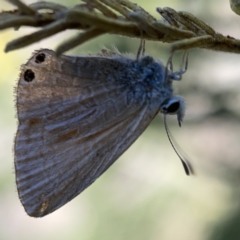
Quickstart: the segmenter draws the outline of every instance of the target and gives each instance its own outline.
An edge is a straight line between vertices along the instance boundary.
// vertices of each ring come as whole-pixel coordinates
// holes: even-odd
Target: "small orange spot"
[[[68,140],[72,138],[76,135],[77,135],[78,131],[79,130],[75,129],[69,132],[59,136],[58,139],[60,141],[64,141]]]
[[[41,213],[44,213],[48,207],[49,205],[49,203],[47,199],[46,201],[42,203],[40,210]]]
[[[41,123],[43,121],[39,118],[33,118],[29,120],[29,125],[30,127],[37,124]]]

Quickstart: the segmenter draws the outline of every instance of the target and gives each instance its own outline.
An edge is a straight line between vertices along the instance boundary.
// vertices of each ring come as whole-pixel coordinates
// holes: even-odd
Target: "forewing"
[[[27,213],[35,217],[40,217],[50,213],[63,205],[72,199],[98,178],[138,137],[149,124],[159,110],[151,108],[146,104],[137,104],[127,96],[124,86],[108,79],[116,77],[118,68],[114,69],[111,65],[116,64],[113,60],[94,57],[72,57],[62,56],[57,58],[53,51],[43,49],[35,53],[28,63],[22,67],[17,89],[17,108],[19,124],[15,142],[15,165],[17,186],[20,199]],[[97,74],[104,67],[106,73]]]

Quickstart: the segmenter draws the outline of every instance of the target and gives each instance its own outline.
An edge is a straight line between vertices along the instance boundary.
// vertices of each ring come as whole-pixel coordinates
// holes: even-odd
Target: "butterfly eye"
[[[45,61],[45,59],[46,55],[43,53],[41,53],[37,55],[35,59],[36,64],[37,63],[41,63]]]
[[[180,107],[180,102],[178,101],[176,102],[174,102],[169,105],[170,106],[164,106],[162,109],[164,113],[168,114],[172,114],[177,113]]]
[[[181,107],[181,102],[179,98],[171,98],[173,99],[168,99],[163,102],[160,108],[160,111],[165,114],[177,114],[177,113]]]
[[[180,127],[184,116],[185,106],[184,99],[178,96],[174,96],[171,98],[166,100],[161,104],[160,108],[160,112],[164,114],[165,115],[169,114],[172,115],[176,114],[177,116],[178,122]]]

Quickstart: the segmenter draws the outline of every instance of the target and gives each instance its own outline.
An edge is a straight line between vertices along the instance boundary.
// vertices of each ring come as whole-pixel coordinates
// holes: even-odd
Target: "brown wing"
[[[53,51],[44,49],[36,52],[26,65],[22,67],[17,89],[17,108],[19,124],[15,142],[15,165],[17,186],[20,199],[27,213],[35,217],[40,217],[52,212],[72,199],[92,183],[134,142],[149,124],[158,111],[157,107],[149,108],[148,104],[138,104],[129,97],[125,87],[117,82],[117,76],[122,69],[122,63],[113,59],[96,57],[70,57],[62,56],[57,58]],[[98,73],[103,69],[102,73]]]

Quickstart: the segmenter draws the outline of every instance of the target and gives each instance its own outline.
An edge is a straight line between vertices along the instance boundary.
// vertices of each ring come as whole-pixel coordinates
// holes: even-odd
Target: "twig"
[[[171,51],[194,48],[203,48],[212,50],[229,52],[240,53],[240,40],[218,33],[212,28],[202,21],[191,14],[186,12],[178,12],[170,8],[156,8],[162,17],[162,20],[157,20],[141,7],[127,0],[83,0],[84,3],[72,7],[68,7],[52,2],[38,2],[28,5],[19,0],[7,0],[18,8],[16,10],[0,12],[0,30],[11,28],[17,29],[26,26],[38,27],[42,28],[31,34],[14,40],[7,44],[5,51],[9,51],[24,47],[67,29],[71,29],[82,30],[79,34],[60,44],[57,50],[59,54],[98,36],[106,33],[157,41],[172,43]]]

